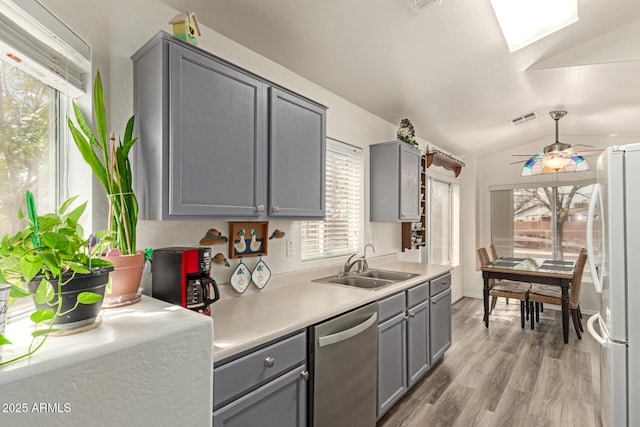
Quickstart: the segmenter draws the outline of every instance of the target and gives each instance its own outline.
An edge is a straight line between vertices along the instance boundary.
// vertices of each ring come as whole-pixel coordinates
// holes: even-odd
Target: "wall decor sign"
[[[268,243],[268,221],[261,222],[230,222],[229,253],[229,258],[253,257],[267,255]]]

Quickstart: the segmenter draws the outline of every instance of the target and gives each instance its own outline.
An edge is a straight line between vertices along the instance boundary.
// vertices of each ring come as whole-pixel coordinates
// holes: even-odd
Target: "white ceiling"
[[[570,113],[560,122],[560,141],[564,135],[608,138],[613,133],[628,137],[640,137],[640,0],[579,0],[578,22],[519,51],[509,53],[489,0],[436,0],[416,12],[403,0],[161,0],[179,10],[195,11],[201,23],[276,62],[392,123],[398,124],[406,116],[413,122],[418,136],[457,155],[484,155],[515,147],[540,138],[554,139],[554,124],[547,114],[550,110],[565,109]],[[514,127],[509,120],[533,111],[538,112],[538,120]]]

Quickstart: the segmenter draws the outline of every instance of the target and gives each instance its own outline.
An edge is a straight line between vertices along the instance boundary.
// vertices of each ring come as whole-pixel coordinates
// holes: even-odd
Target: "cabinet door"
[[[429,339],[429,299],[408,310],[407,342],[408,370],[408,381],[409,387],[413,386],[428,370],[430,366]]]
[[[420,205],[421,189],[420,176],[421,164],[419,151],[405,144],[400,144],[400,207],[400,221],[420,221]]]
[[[442,357],[447,349],[451,346],[452,335],[451,334],[451,290],[449,289],[431,298],[431,309],[430,307],[431,321],[430,337],[431,343],[431,359],[432,363]]]
[[[404,312],[378,325],[378,379],[377,402],[377,416],[378,420],[407,390],[406,339],[406,325],[405,314]]]
[[[247,217],[256,217],[264,215],[266,188],[266,167],[267,85],[222,63],[181,46],[170,44],[169,67],[170,88],[169,105],[170,133],[168,167],[169,215],[193,215]]]
[[[269,215],[275,217],[323,218],[325,210],[325,150],[326,144],[325,109],[301,98],[272,87],[270,94],[270,121],[269,162],[270,167],[269,192]]]
[[[306,427],[306,382],[301,375],[305,370],[305,365],[301,365],[260,388],[234,401],[213,413],[213,427],[244,427],[251,426],[274,427]]]

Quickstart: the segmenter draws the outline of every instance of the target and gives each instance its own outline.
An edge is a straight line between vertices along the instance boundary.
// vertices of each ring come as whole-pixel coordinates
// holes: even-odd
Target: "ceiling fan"
[[[530,157],[525,163],[521,174],[522,176],[551,173],[573,172],[590,170],[588,164],[584,156],[599,154],[601,150],[578,151],[575,147],[579,146],[592,148],[592,146],[581,144],[572,145],[567,143],[560,142],[558,136],[558,121],[566,115],[567,111],[550,111],[549,114],[555,122],[555,142],[544,147],[542,151],[533,155],[513,155],[518,156]]]

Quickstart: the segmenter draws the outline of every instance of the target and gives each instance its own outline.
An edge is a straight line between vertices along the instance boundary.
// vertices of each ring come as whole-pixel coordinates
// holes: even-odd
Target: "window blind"
[[[35,0],[0,0],[0,58],[30,74],[61,92],[75,98],[85,94],[86,73],[90,70],[90,47],[61,21]]]
[[[325,201],[326,211],[324,221],[307,221],[302,223],[301,231],[302,237],[302,259],[307,260],[337,256],[356,252],[360,245],[362,236],[363,164],[362,149],[328,138],[326,150],[326,182]]]

